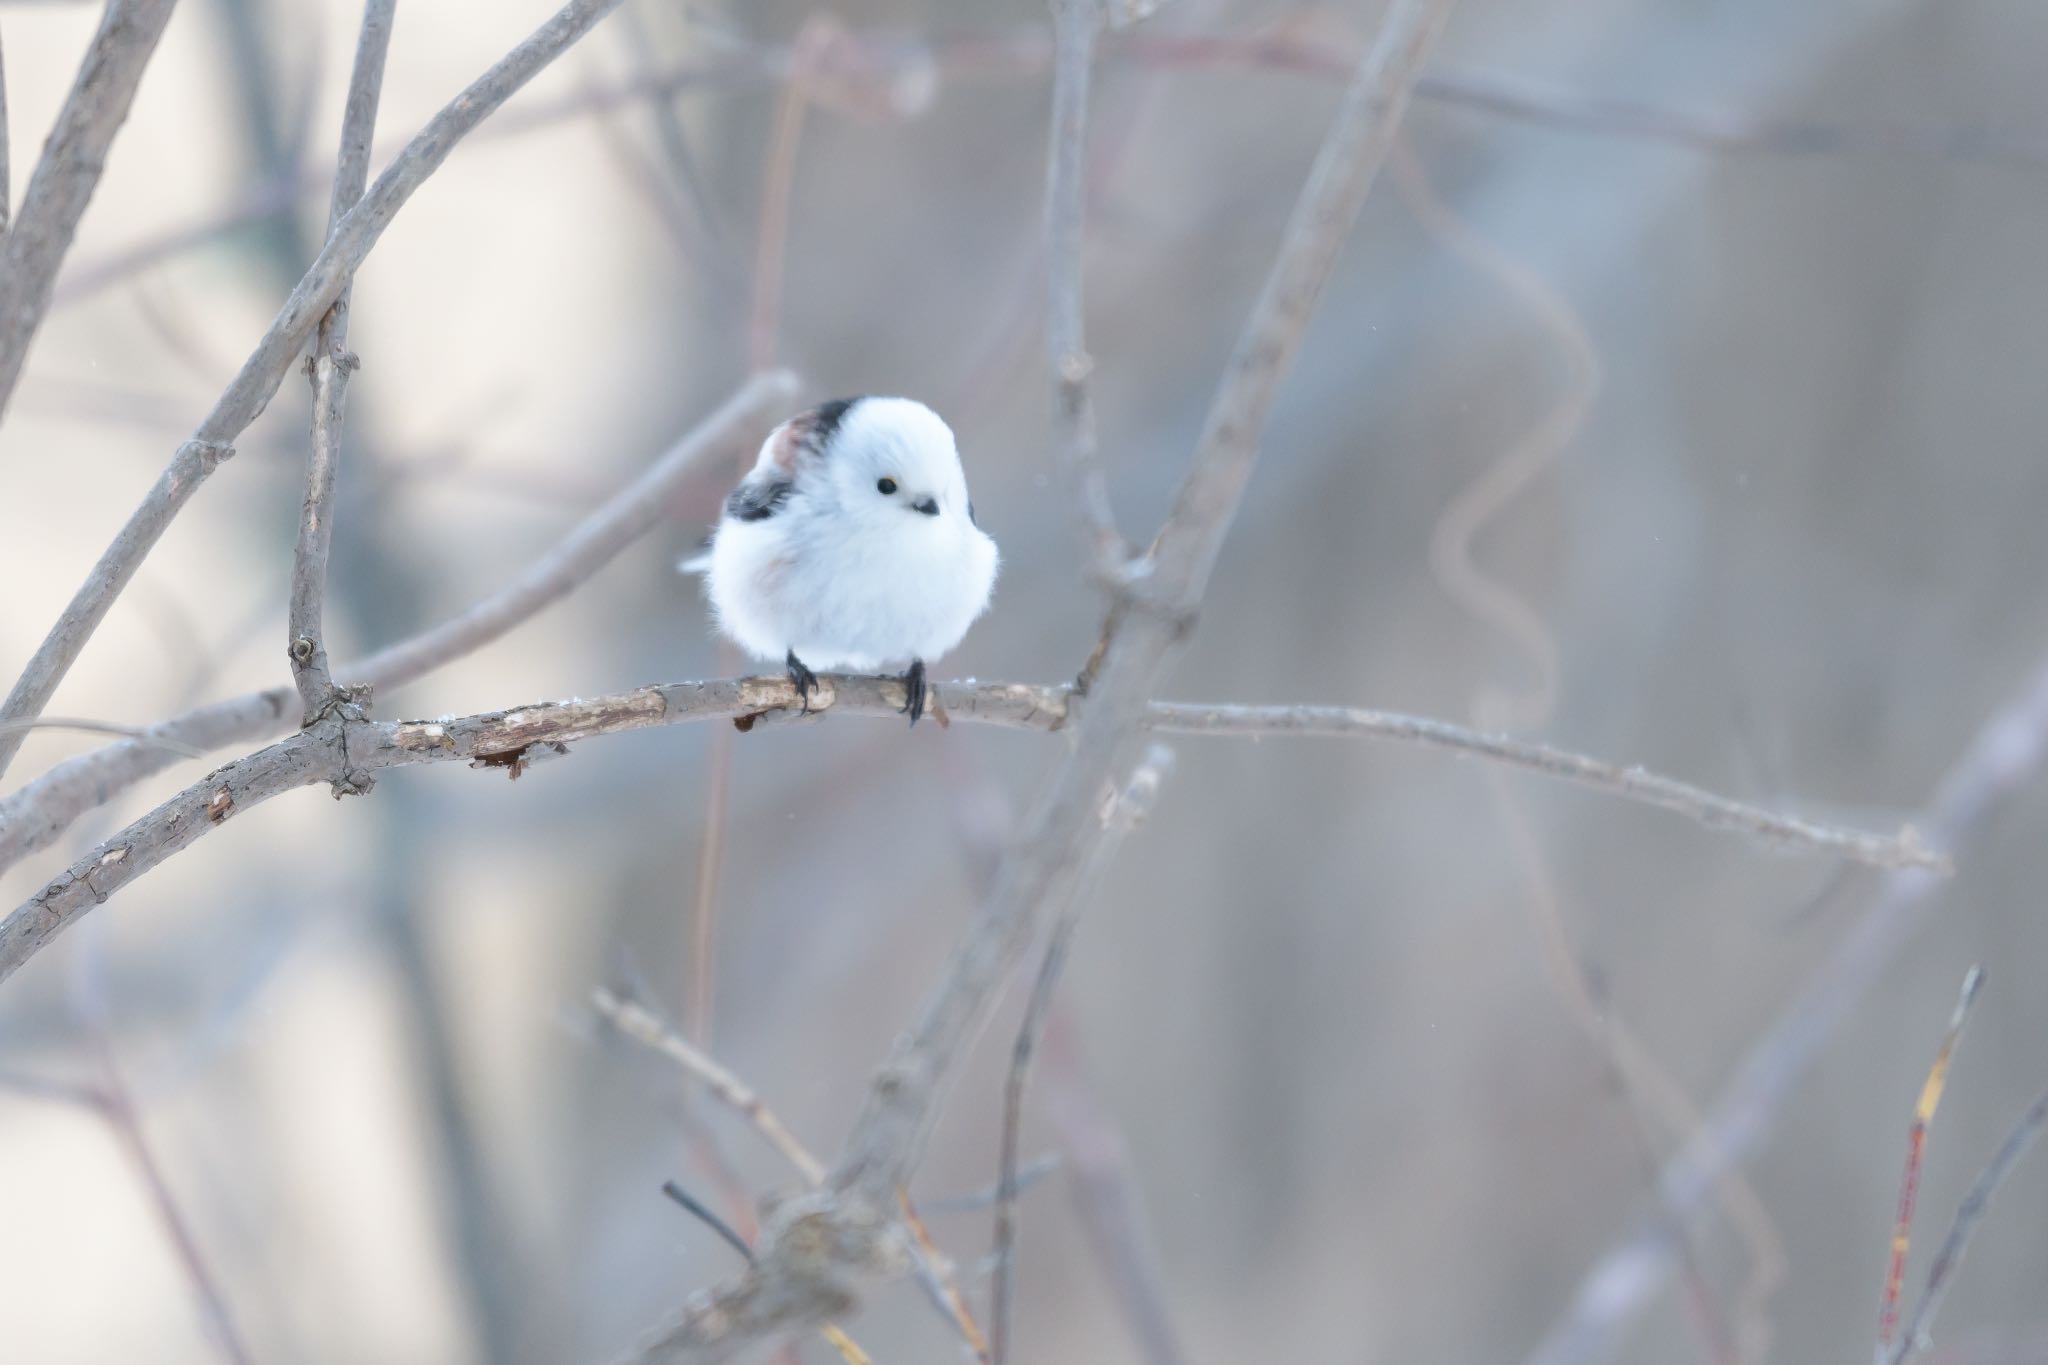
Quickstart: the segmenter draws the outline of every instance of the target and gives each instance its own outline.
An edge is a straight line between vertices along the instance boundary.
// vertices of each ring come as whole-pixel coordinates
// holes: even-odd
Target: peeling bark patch
[[[224,784],[213,790],[205,809],[208,820],[217,824],[222,822],[235,810],[235,802],[229,787]]]

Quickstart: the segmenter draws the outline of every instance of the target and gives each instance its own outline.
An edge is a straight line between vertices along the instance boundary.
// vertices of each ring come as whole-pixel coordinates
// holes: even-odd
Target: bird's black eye
[[[893,478],[883,477],[877,482],[877,490],[884,495],[893,495],[898,489],[898,483]]]

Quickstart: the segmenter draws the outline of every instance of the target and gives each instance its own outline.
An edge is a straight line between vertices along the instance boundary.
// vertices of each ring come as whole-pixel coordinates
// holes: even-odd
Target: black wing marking
[[[832,439],[849,411],[860,401],[863,395],[826,401],[813,410],[809,426],[810,448],[814,454],[821,454],[830,447]]]
[[[736,520],[748,522],[760,521],[771,517],[786,504],[793,491],[794,483],[785,479],[772,479],[767,481],[744,483],[734,490],[725,503],[725,514]]]

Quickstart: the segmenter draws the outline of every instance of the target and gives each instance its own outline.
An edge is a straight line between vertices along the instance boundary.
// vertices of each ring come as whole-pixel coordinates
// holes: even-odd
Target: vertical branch
[[[1088,109],[1095,48],[1102,24],[1101,0],[1052,0],[1055,52],[1045,214],[1048,299],[1046,344],[1057,426],[1057,449],[1077,520],[1080,542],[1092,573],[1114,583],[1121,576],[1128,550],[1117,528],[1100,464],[1090,382],[1094,362],[1086,348],[1083,273]]]
[[[346,282],[320,321],[308,369],[313,391],[312,445],[294,560],[288,620],[288,652],[306,720],[311,721],[331,703],[333,684],[324,643],[323,612],[332,535],[332,512],[340,459],[342,423],[348,377],[358,362],[346,346],[350,284]],[[396,0],[366,0],[346,102],[330,208],[329,235],[363,194],[394,15]]]
[[[1017,1229],[1019,1152],[1023,1095],[1029,1072],[1082,913],[1122,838],[1147,817],[1174,759],[1170,747],[1154,744],[1121,791],[1105,802],[1100,814],[1107,834],[1094,845],[1074,892],[1055,924],[1015,1039],[1005,1087],[995,1214],[989,1339],[992,1365],[1003,1365],[1009,1360],[1010,1325],[1014,1283],[1014,1249]]]
[[[55,277],[102,173],[111,143],[130,111],[135,91],[174,8],[175,0],[110,0],[23,196],[19,213],[0,250],[0,413],[4,413],[23,369],[27,351],[49,305]]]
[[[1889,1365],[1904,1365],[1914,1351],[1928,1345],[1933,1322],[1975,1231],[1988,1210],[1992,1199],[2012,1168],[2048,1126],[2048,1091],[2044,1091],[2028,1108],[1967,1193],[1929,1271],[1927,1283],[1906,1330],[1889,1357]]]
[[[1983,979],[1982,967],[1974,966],[1968,972],[1938,1052],[1923,1085],[1908,1138],[1908,1153],[1903,1173],[1890,1257],[1881,1297],[1877,1345],[1874,1358],[1877,1365],[1886,1365],[1897,1329],[1900,1296],[1907,1260],[1926,1136],[1945,1089],[1951,1059]]]

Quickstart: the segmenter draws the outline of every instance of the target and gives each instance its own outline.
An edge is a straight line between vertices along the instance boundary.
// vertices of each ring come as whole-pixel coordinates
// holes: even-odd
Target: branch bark
[[[326,781],[340,794],[364,791],[384,768],[460,760],[520,775],[528,765],[577,740],[659,726],[731,719],[746,730],[777,719],[820,719],[835,712],[899,718],[906,696],[901,678],[823,674],[806,710],[791,681],[777,675],[653,685],[590,699],[545,702],[436,722],[362,720],[337,711],[303,731],[214,771],[101,844],[0,922],[0,982],[80,915],[233,815],[285,791]],[[932,683],[931,711],[943,719],[1046,732],[1068,729],[1078,699],[1071,689],[1021,683]],[[1783,844],[1886,864],[1924,868],[1937,856],[1914,844],[1799,822],[1751,810],[1745,823],[1720,822],[1687,810],[1702,823],[1762,834]],[[1235,708],[1228,730],[1187,724],[1217,709],[1142,701],[1128,711],[1130,727],[1239,735],[1319,733],[1302,725],[1302,707]],[[1451,743],[1457,727],[1401,716],[1399,726],[1321,730],[1330,734],[1438,735],[1437,743]],[[880,1186],[881,1173],[843,1157],[833,1179],[853,1179],[861,1190]],[[1080,807],[1079,818],[1108,835],[1100,787]],[[1081,704],[1076,750],[1085,754],[1090,722],[1102,713],[1099,697]],[[974,979],[996,970],[992,945],[975,936]],[[1051,861],[1033,871],[1058,887],[1080,867]],[[876,1138],[885,1171],[907,1178],[904,1159]],[[876,1124],[876,1134],[897,1135],[914,1115],[904,1111]],[[1467,733],[1469,751],[1497,757],[1500,741]],[[1557,776],[1610,766],[1575,757],[1564,769],[1538,768]],[[951,1027],[960,1004],[926,1020],[925,1028]],[[1641,783],[1602,789],[1640,799]],[[901,1178],[886,1186],[891,1201]]]
[[[401,685],[488,644],[581,585],[655,525],[680,488],[702,468],[731,451],[737,441],[757,437],[797,392],[797,380],[785,371],[755,377],[506,587],[453,618],[341,669],[343,676],[380,689]],[[285,727],[294,692],[286,686],[213,703],[149,727],[142,738],[104,747],[61,763],[0,802],[0,872],[29,853],[51,845],[74,820],[142,780],[175,764],[180,753],[270,737]]]
[[[312,437],[306,491],[298,530],[288,612],[287,653],[307,721],[330,705],[335,693],[324,641],[323,612],[332,535],[332,513],[341,453],[341,435],[348,379],[358,360],[347,348],[349,282],[348,278],[319,323],[309,371],[313,393]],[[396,0],[366,0],[346,102],[329,217],[329,241],[343,218],[363,195],[394,15]]]
[[[29,347],[50,304],[56,274],[102,173],[111,143],[130,111],[137,86],[171,16],[176,0],[110,0],[24,193],[19,212],[0,249],[0,414],[4,414],[21,374]],[[6,178],[4,152],[0,152],[0,226],[5,224]],[[4,143],[5,119],[0,115],[0,143]]]
[[[1084,261],[1088,107],[1095,50],[1103,25],[1102,0],[1052,0],[1055,49],[1045,217],[1048,301],[1046,342],[1056,424],[1056,446],[1076,517],[1079,542],[1092,573],[1111,585],[1121,580],[1129,550],[1117,528],[1099,458],[1090,381],[1093,363],[1085,342]]]
[[[233,454],[231,444],[267,404],[322,317],[406,201],[444,162],[457,143],[621,1],[572,0],[438,113],[377,180],[362,200],[337,223],[328,241],[229,386],[115,538],[30,661],[0,711],[0,720],[27,719],[38,715],[111,606],[168,525],[220,462]],[[18,735],[0,735],[0,775],[4,773],[20,742]],[[23,226],[18,222],[6,249],[10,259]]]

